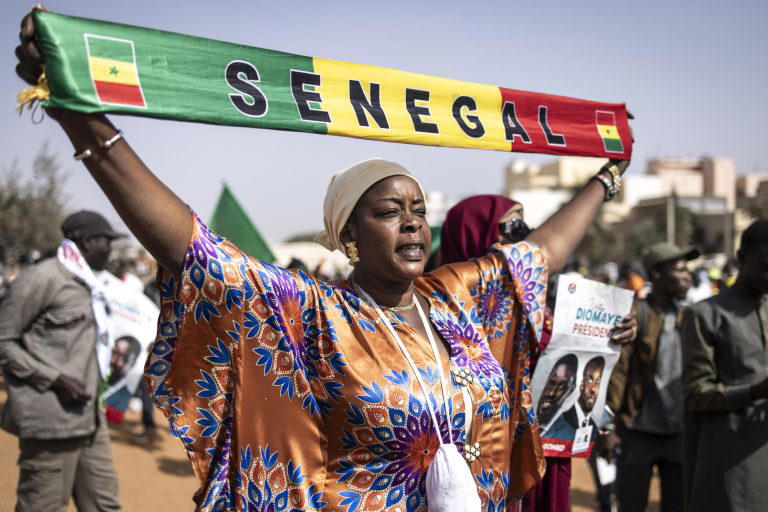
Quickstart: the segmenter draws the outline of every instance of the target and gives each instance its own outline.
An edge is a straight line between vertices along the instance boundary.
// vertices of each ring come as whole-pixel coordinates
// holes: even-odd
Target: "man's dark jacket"
[[[642,408],[645,391],[654,385],[654,379],[659,343],[664,324],[663,318],[645,300],[634,300],[632,310],[636,315],[639,328],[638,338],[632,343],[627,344],[622,347],[620,357],[612,372],[608,387],[606,403],[616,415],[617,421],[626,427],[631,429]]]

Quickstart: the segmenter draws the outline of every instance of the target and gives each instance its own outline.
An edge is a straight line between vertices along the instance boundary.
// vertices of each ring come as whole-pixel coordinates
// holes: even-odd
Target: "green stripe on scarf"
[[[325,124],[302,121],[299,117],[290,88],[290,69],[312,72],[312,59],[280,52],[215,41],[191,36],[56,14],[45,11],[35,11],[36,26],[46,60],[46,75],[52,94],[46,105],[83,112],[112,112],[218,124],[326,133]],[[84,34],[102,35],[132,41],[134,45],[139,79],[149,109],[118,106],[105,107],[98,102],[88,67]],[[259,79],[258,86],[269,99],[269,110],[261,117],[246,117],[232,106],[230,95],[238,93],[226,84],[224,71],[235,55],[244,61],[258,63]]]

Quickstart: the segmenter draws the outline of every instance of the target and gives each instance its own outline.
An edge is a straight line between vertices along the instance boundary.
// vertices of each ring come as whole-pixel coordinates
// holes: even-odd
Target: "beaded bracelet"
[[[617,165],[615,164],[611,164],[606,167],[606,170],[611,173],[613,183],[617,191],[617,195],[620,191],[621,193],[623,183],[621,173]]]
[[[604,201],[609,201],[621,192],[622,186],[621,174],[618,168],[615,164],[611,164],[605,166],[592,178],[600,182],[605,187],[606,191]]]
[[[609,201],[615,197],[618,192],[615,187],[613,180],[601,172],[599,172],[590,179],[596,180],[602,184],[605,188],[605,192],[604,201]]]

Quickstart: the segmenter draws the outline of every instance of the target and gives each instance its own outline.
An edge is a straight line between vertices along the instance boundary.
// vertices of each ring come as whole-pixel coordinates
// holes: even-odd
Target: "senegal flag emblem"
[[[597,129],[603,141],[605,151],[613,153],[624,153],[623,144],[617,128],[614,112],[596,110],[596,121]]]
[[[103,104],[116,105],[131,107],[146,108],[143,92],[140,84],[133,42],[129,40],[119,39],[110,37],[85,34],[89,68],[92,80],[99,102]]]

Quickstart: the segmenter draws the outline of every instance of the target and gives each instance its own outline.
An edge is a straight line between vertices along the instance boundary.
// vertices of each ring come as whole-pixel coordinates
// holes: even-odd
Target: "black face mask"
[[[499,224],[500,233],[506,237],[511,243],[515,243],[524,240],[532,230],[527,225],[522,219],[516,219]]]

